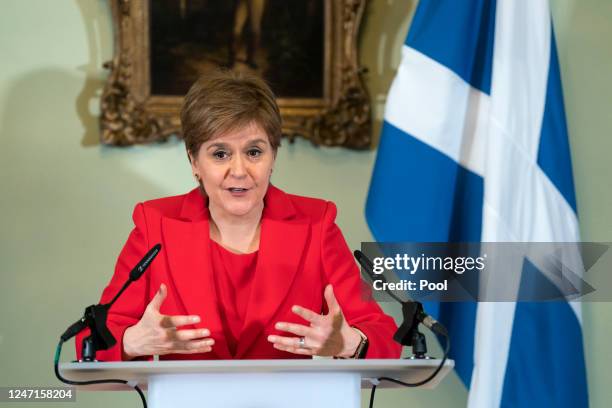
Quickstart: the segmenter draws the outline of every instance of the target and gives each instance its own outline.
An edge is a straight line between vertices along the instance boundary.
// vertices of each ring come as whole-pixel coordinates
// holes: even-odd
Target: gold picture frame
[[[371,144],[371,123],[369,98],[362,80],[363,70],[358,65],[357,40],[366,0],[319,0],[324,10],[323,61],[323,88],[320,98],[296,98],[279,95],[278,102],[283,120],[283,133],[291,142],[296,137],[304,137],[316,145],[341,146],[353,149],[369,149]],[[180,135],[180,124],[179,113],[183,96],[151,94],[151,56],[150,31],[151,0],[110,0],[114,30],[114,57],[103,65],[111,72],[105,84],[101,100],[101,140],[103,144],[122,146],[163,141],[173,135]],[[175,0],[184,4],[189,0]]]

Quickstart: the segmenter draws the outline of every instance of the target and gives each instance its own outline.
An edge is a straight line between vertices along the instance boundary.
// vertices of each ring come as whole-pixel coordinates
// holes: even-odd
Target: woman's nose
[[[239,177],[237,178],[243,177],[246,175],[246,171],[245,164],[243,159],[240,155],[236,155],[232,158],[230,166],[230,175],[234,177]]]

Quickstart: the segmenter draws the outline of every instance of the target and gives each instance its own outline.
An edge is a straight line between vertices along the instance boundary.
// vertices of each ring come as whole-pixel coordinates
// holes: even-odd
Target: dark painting
[[[150,0],[151,70],[151,93],[155,95],[184,95],[198,77],[220,67],[257,73],[269,82],[277,96],[285,98],[321,98],[323,94],[324,60],[324,0]]]

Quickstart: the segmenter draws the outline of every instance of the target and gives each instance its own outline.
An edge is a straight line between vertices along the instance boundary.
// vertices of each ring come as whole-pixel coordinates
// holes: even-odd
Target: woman
[[[364,300],[358,269],[335,221],[336,209],[333,203],[284,193],[269,183],[281,137],[281,117],[273,95],[266,84],[257,77],[229,72],[216,73],[200,80],[188,91],[181,114],[184,138],[192,172],[200,187],[184,195],[159,199],[137,204],[133,216],[135,225],[119,257],[114,275],[100,302],[107,302],[117,293],[132,268],[151,246],[161,242],[162,250],[147,272],[126,291],[109,312],[108,325],[118,343],[110,349],[98,353],[98,360],[148,359],[157,354],[162,359],[230,359],[309,358],[314,355],[344,358],[397,358],[401,347],[392,340],[396,325],[372,300]],[[77,337],[77,350],[86,332]]]

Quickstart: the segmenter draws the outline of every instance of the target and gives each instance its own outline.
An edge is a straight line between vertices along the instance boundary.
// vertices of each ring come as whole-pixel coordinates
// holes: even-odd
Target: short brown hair
[[[195,157],[203,143],[220,134],[246,126],[253,122],[257,123],[266,133],[275,153],[281,143],[282,127],[280,112],[273,93],[268,85],[260,78],[255,75],[226,70],[219,70],[201,77],[194,83],[186,95],[180,114],[183,136],[188,153]]]

